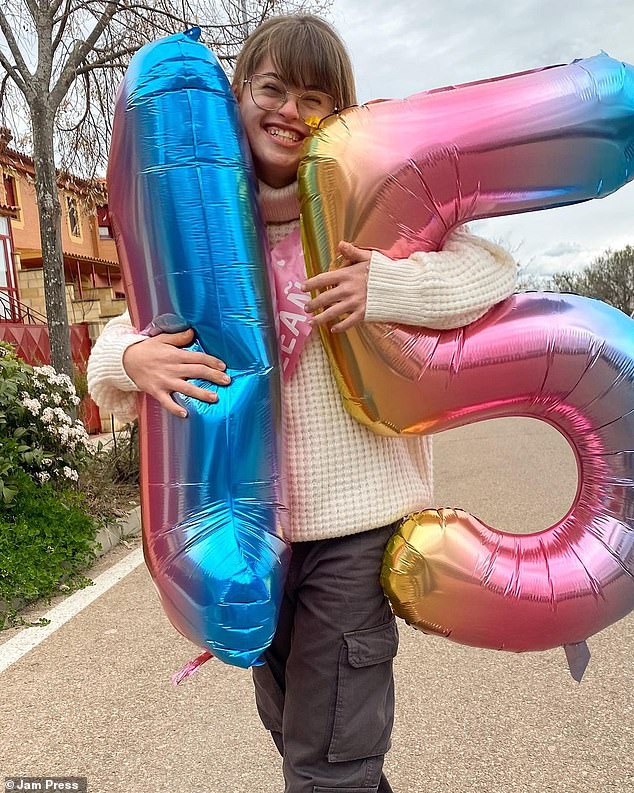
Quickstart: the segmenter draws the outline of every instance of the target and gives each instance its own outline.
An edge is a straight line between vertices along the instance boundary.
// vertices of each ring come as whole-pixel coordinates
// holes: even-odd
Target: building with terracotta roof
[[[10,130],[0,126],[0,168],[2,172],[0,183],[0,338],[15,344],[21,357],[31,363],[43,363],[49,360],[48,336],[39,223],[34,181],[34,163],[29,156],[10,147],[12,136]],[[80,371],[84,370],[91,345],[109,318],[122,313],[126,306],[121,274],[108,213],[105,181],[90,182],[58,172],[58,186],[62,217],[62,244],[66,291],[66,301],[74,363]]]
[[[103,325],[108,318],[122,312],[125,306],[121,275],[107,209],[107,197],[104,183],[91,183],[68,175],[58,174],[59,197],[62,214],[62,242],[69,323],[88,322]],[[34,183],[34,165],[30,157],[9,147],[11,132],[5,128],[0,128],[0,164],[3,178],[0,187],[0,237],[9,249],[9,261],[4,256],[4,268],[0,249],[0,292],[14,296],[24,305],[45,316],[46,310],[44,298],[40,234]]]

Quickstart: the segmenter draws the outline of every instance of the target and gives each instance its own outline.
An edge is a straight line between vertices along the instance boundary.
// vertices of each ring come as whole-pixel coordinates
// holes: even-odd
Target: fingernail
[[[225,376],[221,377],[221,382],[225,384],[227,384],[231,382],[231,378],[227,375],[223,375]]]
[[[180,411],[178,415],[182,418],[187,418],[187,412],[183,410],[184,411]]]

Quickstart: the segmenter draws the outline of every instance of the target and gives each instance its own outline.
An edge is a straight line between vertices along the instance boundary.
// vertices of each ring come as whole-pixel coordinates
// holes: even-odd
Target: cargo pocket
[[[377,787],[349,788],[333,788],[329,787],[315,786],[313,789],[313,793],[376,793]]]
[[[332,733],[328,753],[329,762],[346,762],[385,754],[389,748],[394,716],[394,685],[392,672],[393,660],[398,648],[398,635],[395,618],[387,623],[374,628],[346,633],[339,657],[336,705]]]
[[[268,663],[258,667],[253,667],[252,673],[253,677],[257,710],[264,727],[268,730],[274,732],[282,733],[282,722],[284,703],[284,695],[274,677]]]

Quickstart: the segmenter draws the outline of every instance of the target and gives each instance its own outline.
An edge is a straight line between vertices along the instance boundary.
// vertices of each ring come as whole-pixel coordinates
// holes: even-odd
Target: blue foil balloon
[[[286,503],[280,460],[281,398],[275,334],[265,257],[266,247],[256,199],[256,184],[247,143],[241,132],[238,106],[222,68],[211,51],[198,42],[198,29],[147,45],[134,56],[118,95],[108,173],[109,203],[132,319],[138,329],[151,325],[156,331],[193,327],[196,342],[188,349],[207,352],[225,361],[232,383],[220,390],[216,405],[177,395],[176,400],[186,408],[189,417],[179,420],[146,396],[140,396],[140,417],[143,541],[145,559],[167,616],[181,634],[223,661],[244,668],[257,664],[274,635],[290,550],[283,539]],[[193,381],[202,388],[218,389],[205,381]]]

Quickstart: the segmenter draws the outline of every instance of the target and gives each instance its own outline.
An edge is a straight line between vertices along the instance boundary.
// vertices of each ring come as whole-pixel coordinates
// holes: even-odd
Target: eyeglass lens
[[[284,83],[273,76],[253,74],[250,81],[251,92],[253,100],[261,109],[270,110],[279,110],[286,102],[289,94],[297,97],[298,113],[303,120],[316,116],[320,120],[329,115],[334,111],[335,104],[333,98],[327,93],[315,90],[306,91],[299,96],[288,91]]]

